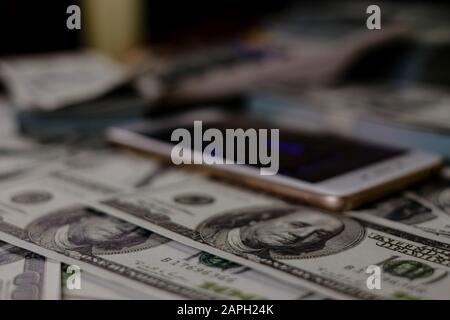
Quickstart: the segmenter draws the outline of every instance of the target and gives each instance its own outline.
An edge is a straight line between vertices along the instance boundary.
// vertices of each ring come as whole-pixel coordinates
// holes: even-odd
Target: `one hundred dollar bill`
[[[0,300],[60,300],[60,263],[46,259],[42,256],[36,254],[4,242],[0,242]]]
[[[351,298],[374,299],[380,298],[449,299],[450,246],[443,242],[426,238],[390,227],[342,215],[335,215],[312,208],[286,203],[271,197],[199,177],[189,177],[175,182],[177,174],[162,175],[149,187],[130,193],[116,196],[103,200],[98,207],[116,216],[198,249],[267,273],[282,280],[289,281],[337,298]],[[368,284],[370,266],[379,266],[382,274],[380,289],[374,290]]]
[[[95,182],[91,178],[69,170],[62,177],[62,172],[51,172],[47,175],[32,176],[13,184],[4,185],[0,194],[0,238],[27,249],[70,265],[77,265],[88,273],[95,274],[115,284],[131,287],[146,295],[164,298],[223,299],[293,299],[314,297],[311,292],[296,285],[291,285],[278,281],[242,266],[186,246],[118,218],[108,215],[106,210],[97,209],[88,204],[113,196],[106,187],[114,184]]]
[[[129,165],[127,160],[117,162],[113,156],[100,158],[93,154],[77,165],[68,167],[3,188],[0,199],[8,224],[19,224],[22,230],[26,230],[34,220],[54,213],[72,211],[90,211],[102,215],[106,213],[179,241],[216,256],[266,272],[273,277],[338,298],[447,298],[448,247],[439,241],[433,241],[388,227],[347,217],[335,216],[314,209],[288,204],[272,197],[255,193],[176,170],[165,171],[150,162],[146,162],[145,179],[139,179],[139,175],[127,175],[136,165]],[[366,269],[373,264],[383,269],[382,290],[368,290]],[[24,191],[44,191],[52,196],[41,203],[29,205],[26,199],[43,198]],[[35,244],[45,254],[54,254],[33,238],[16,240],[26,247]],[[403,274],[399,271],[410,269],[418,274],[423,270],[430,270],[425,278]],[[31,213],[31,206],[33,212],[26,222],[16,214],[10,214],[12,209]],[[11,235],[3,231],[0,236],[11,239]],[[310,294],[304,290],[299,296]],[[24,197],[27,204],[20,204]],[[405,246],[415,249],[405,250]]]
[[[396,228],[417,234],[434,240],[438,240],[450,244],[450,166],[444,170],[440,176],[436,177],[431,180],[404,192],[399,193],[355,211],[351,212],[351,215],[368,221],[386,225],[395,225]]]

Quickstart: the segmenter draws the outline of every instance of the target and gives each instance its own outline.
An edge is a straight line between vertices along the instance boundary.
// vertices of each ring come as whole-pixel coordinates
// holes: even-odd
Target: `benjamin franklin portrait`
[[[204,241],[220,249],[240,255],[255,255],[261,258],[296,259],[327,255],[339,252],[360,242],[364,234],[364,229],[356,222],[350,219],[323,213],[317,210],[304,207],[298,207],[284,206],[284,207],[244,209],[216,216],[205,221],[197,228]]]
[[[124,221],[108,215],[94,209],[85,207],[72,207],[49,214],[31,223],[27,228],[29,238],[34,242],[40,245],[62,253],[75,253],[92,255],[107,254],[116,254],[142,250],[159,245],[168,241],[167,239],[130,223]]]

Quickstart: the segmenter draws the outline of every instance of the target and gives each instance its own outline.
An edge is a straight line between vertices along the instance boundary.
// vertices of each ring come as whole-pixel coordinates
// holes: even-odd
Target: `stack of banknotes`
[[[351,212],[335,214],[259,192],[197,173],[162,164],[147,158],[107,148],[87,148],[52,145],[41,146],[15,136],[4,122],[7,117],[2,113],[0,152],[0,299],[450,299],[450,168],[446,168],[434,179]],[[377,266],[382,271],[379,287],[368,286],[368,266]]]
[[[141,299],[177,298],[188,299],[314,299],[337,298],[370,299],[450,299],[450,173],[447,169],[436,179],[353,212],[338,215],[295,203],[288,203],[269,194],[263,194],[208,177],[159,164],[148,159],[112,150],[62,149],[57,147],[1,149],[0,166],[0,298],[5,299]],[[382,271],[381,289],[370,289],[367,285],[367,266],[379,266]],[[78,286],[72,284],[78,269]]]

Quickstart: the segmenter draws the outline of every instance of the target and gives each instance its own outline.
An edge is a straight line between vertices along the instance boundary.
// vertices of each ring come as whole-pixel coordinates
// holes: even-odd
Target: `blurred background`
[[[155,118],[199,108],[224,108],[233,112],[247,112],[251,114],[313,130],[327,130],[364,139],[401,146],[425,148],[450,156],[450,10],[446,1],[271,1],[77,0],[0,0],[0,108],[12,115],[16,130],[23,135],[44,141],[62,140],[79,136],[100,136],[105,128],[146,118]],[[369,30],[366,26],[367,6],[377,4],[381,10],[381,30]],[[67,29],[67,7],[75,4],[81,8],[81,30]]]

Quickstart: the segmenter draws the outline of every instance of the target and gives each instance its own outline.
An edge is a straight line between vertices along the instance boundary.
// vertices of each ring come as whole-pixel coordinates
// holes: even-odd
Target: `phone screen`
[[[311,183],[318,183],[331,178],[404,154],[405,150],[371,144],[341,137],[328,133],[303,132],[279,128],[279,169],[278,174],[283,175]],[[267,129],[276,128],[276,126],[247,121],[240,123],[233,121],[213,121],[202,123],[203,132],[210,128],[218,129],[225,135],[225,129],[241,129],[246,130],[250,128],[261,129]],[[179,126],[155,132],[139,132],[144,135],[171,144],[178,143],[171,141],[172,132],[178,128],[183,128],[189,131],[192,138],[194,134],[194,123],[184,126]],[[261,168],[261,163],[253,164],[247,163],[246,165]],[[211,141],[204,141],[201,152]],[[270,139],[267,144],[270,153]],[[246,152],[248,153],[248,143],[246,143]],[[248,154],[245,159],[249,159]]]

